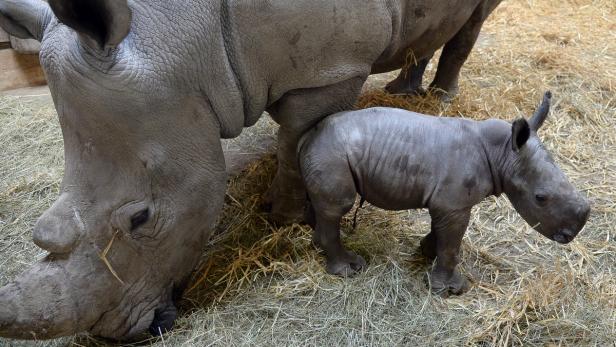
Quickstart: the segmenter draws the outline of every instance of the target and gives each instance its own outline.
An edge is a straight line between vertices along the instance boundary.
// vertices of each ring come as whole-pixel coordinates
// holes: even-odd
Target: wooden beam
[[[33,39],[20,39],[10,35],[10,47],[14,50],[21,54],[38,54],[40,51],[40,43]]]
[[[8,33],[7,33],[0,28],[0,50],[10,48],[10,39]]]
[[[19,54],[13,50],[9,49],[0,50],[0,91],[2,91],[19,88],[46,84],[46,80],[42,68],[40,67],[38,55],[26,54]]]
[[[7,33],[0,28],[0,43],[4,43],[9,42],[9,37],[8,33]]]

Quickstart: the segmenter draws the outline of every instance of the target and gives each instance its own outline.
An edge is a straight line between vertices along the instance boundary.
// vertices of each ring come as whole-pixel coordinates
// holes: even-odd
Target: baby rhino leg
[[[356,192],[353,179],[346,163],[330,163],[322,164],[323,171],[316,165],[306,165],[310,168],[301,167],[310,202],[308,213],[312,218],[308,218],[314,229],[313,242],[325,252],[327,263],[326,268],[328,273],[345,277],[353,275],[366,266],[365,259],[353,252],[348,250],[342,245],[340,237],[340,223],[343,216],[350,211],[355,201]]]
[[[344,213],[321,213],[315,210],[316,222],[316,226],[313,237],[313,242],[325,252],[327,261],[326,268],[328,273],[345,277],[351,276],[362,270],[366,265],[366,261],[360,256],[353,252],[346,249],[341,242],[339,229],[341,218]],[[345,213],[351,209],[349,207]]]
[[[430,213],[432,220],[432,230],[426,239],[422,240],[422,250],[425,245],[428,255],[433,255],[432,250],[436,256],[436,262],[430,274],[430,280],[433,292],[447,298],[450,294],[461,295],[469,289],[468,280],[461,274],[457,268],[459,261],[459,251],[462,239],[467,228],[470,216],[470,210],[456,211],[438,211],[431,209]]]

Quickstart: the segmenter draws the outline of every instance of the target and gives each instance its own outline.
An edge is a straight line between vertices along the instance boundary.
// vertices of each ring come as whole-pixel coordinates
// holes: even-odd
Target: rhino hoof
[[[457,97],[458,93],[458,87],[453,87],[446,89],[441,88],[433,85],[431,85],[428,89],[428,94],[429,94],[437,98],[440,102],[445,103],[451,103]]]
[[[443,94],[439,94],[438,97],[439,101],[443,103],[448,104],[452,103],[456,96],[448,93],[441,93]]]
[[[262,202],[259,207],[261,211],[265,212],[266,213],[271,213],[272,211],[272,203],[268,201],[264,201],[266,202]]]
[[[456,271],[451,277],[445,280],[442,280],[440,274],[431,273],[430,278],[431,290],[433,294],[441,296],[443,298],[448,298],[451,294],[456,295],[462,295],[470,289],[470,283],[467,278],[462,275]]]
[[[281,212],[273,212],[274,208],[272,202],[263,202],[260,206],[260,210],[265,213],[269,214],[269,219],[273,224],[277,226],[281,226],[290,225],[294,223],[303,223],[305,219],[305,213],[295,213],[295,211]]]
[[[304,224],[304,213],[284,213],[286,214],[278,213],[271,213],[269,218],[271,222],[278,226],[282,226],[291,225],[295,223],[300,224]]]
[[[407,83],[401,82],[397,79],[392,81],[385,86],[385,91],[390,94],[399,95],[421,96],[425,96],[427,92],[423,87],[419,86],[412,86]]]
[[[290,225],[294,223],[304,223],[306,201],[305,195],[298,199],[286,196],[280,196],[273,199],[270,194],[266,194],[260,206],[262,211],[268,213],[270,221],[279,226]]]
[[[304,205],[306,200],[302,199],[301,201],[293,201],[286,205],[267,202],[262,203],[262,211],[269,213],[269,220],[277,226],[281,226],[290,225],[294,223],[302,224],[305,220]]]
[[[365,268],[367,264],[364,258],[360,256],[353,252],[348,251],[343,256],[337,257],[332,260],[328,259],[327,266],[327,272],[331,274],[336,275],[343,277],[350,277],[355,275],[361,271]]]

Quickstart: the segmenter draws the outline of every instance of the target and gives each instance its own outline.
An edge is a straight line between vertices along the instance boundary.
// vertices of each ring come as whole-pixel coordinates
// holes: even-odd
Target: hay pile
[[[593,210],[588,225],[576,241],[566,246],[555,244],[530,229],[516,213],[505,198],[490,198],[476,207],[463,246],[462,269],[475,285],[466,295],[445,300],[428,294],[423,278],[430,267],[416,251],[420,238],[430,229],[426,211],[387,212],[368,206],[360,211],[357,231],[350,233],[350,215],[344,223],[346,245],[368,259],[368,271],[354,278],[345,280],[324,274],[323,259],[310,243],[310,230],[302,225],[275,229],[259,210],[260,198],[271,180],[275,165],[272,155],[255,164],[230,183],[225,210],[218,230],[194,275],[193,285],[182,305],[176,331],[161,338],[145,342],[156,346],[195,345],[462,345],[613,346],[616,339],[616,141],[616,4],[611,0],[511,0],[503,3],[486,24],[476,48],[462,72],[459,98],[446,106],[429,97],[393,97],[379,91],[393,74],[372,77],[358,106],[394,105],[426,113],[453,115],[483,119],[492,117],[510,119],[531,114],[546,89],[553,90],[555,107],[540,135],[572,182],[591,198]],[[0,98],[0,238],[0,284],[3,284],[42,255],[31,242],[29,232],[36,218],[56,197],[62,169],[61,138],[51,104],[23,104],[19,98]],[[49,342],[51,346],[80,345],[102,346],[106,343],[81,336]],[[48,343],[19,343],[14,346],[42,346]],[[430,64],[427,81],[434,72],[434,64]]]

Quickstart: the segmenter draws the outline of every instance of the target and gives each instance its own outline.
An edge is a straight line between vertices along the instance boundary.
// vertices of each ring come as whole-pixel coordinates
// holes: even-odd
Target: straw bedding
[[[419,240],[430,228],[426,211],[387,212],[370,206],[360,210],[358,228],[352,232],[349,214],[343,224],[345,244],[368,259],[368,271],[348,280],[326,275],[323,256],[311,246],[309,228],[297,225],[281,228],[273,227],[259,209],[262,195],[274,175],[275,161],[272,154],[257,162],[230,182],[224,214],[208,249],[204,253],[182,306],[176,330],[164,337],[145,341],[146,345],[164,346],[247,345],[353,345],[616,346],[616,186],[616,4],[611,0],[512,0],[502,3],[486,24],[476,47],[462,71],[459,96],[450,104],[442,104],[432,97],[389,96],[380,90],[394,75],[372,76],[357,107],[389,105],[430,114],[449,115],[476,119],[497,118],[510,119],[531,114],[546,89],[553,91],[555,106],[540,135],[572,182],[590,198],[593,210],[586,228],[574,242],[564,247],[546,239],[527,226],[504,197],[488,199],[476,207],[462,249],[462,269],[474,285],[468,294],[444,300],[429,294],[424,277],[432,266],[417,254]],[[48,99],[36,102],[15,97],[0,97],[0,284],[4,284],[44,254],[31,243],[30,231],[35,220],[56,197],[62,173],[62,140],[53,107]],[[107,344],[84,335],[47,342],[12,342],[0,339],[0,345],[31,346],[101,346]],[[260,135],[272,136],[276,127],[266,118],[260,124]],[[436,66],[428,66],[428,81]]]

